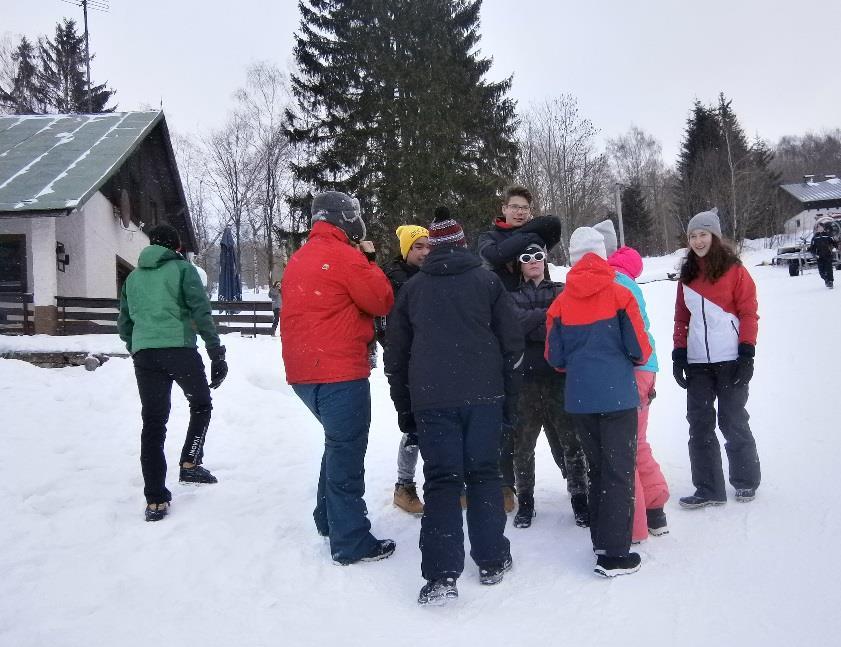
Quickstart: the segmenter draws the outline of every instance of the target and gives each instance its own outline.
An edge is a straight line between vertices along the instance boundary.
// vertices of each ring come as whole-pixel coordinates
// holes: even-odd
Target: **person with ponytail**
[[[746,502],[753,500],[760,482],[760,463],[746,408],[749,390],[748,386],[754,372],[754,359],[758,328],[758,308],[754,281],[736,254],[723,239],[717,209],[696,214],[689,222],[687,229],[689,249],[681,267],[675,309],[673,372],[678,385],[687,390],[687,419],[689,423],[689,454],[695,494],[680,499],[680,506],[690,509],[723,505],[727,501],[719,442],[715,432],[717,416],[729,464],[729,477],[737,501]]]

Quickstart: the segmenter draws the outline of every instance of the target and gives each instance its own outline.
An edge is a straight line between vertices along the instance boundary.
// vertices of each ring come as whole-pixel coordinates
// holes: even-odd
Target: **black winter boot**
[[[533,518],[536,514],[534,508],[534,498],[532,493],[522,493],[518,495],[518,510],[515,516],[513,525],[517,528],[526,528],[530,527]]]
[[[590,520],[587,494],[576,494],[571,497],[571,504],[573,511],[576,525],[585,528],[589,527]]]
[[[200,484],[212,484],[217,483],[217,478],[210,473],[207,469],[200,465],[195,465],[192,467],[181,467],[180,470],[179,480],[181,483]]]
[[[666,516],[664,512],[663,508],[654,508],[650,509],[646,509],[647,525],[649,533],[654,536],[661,536],[669,533]]]
[[[433,580],[429,580],[422,588],[419,593],[418,604],[423,605],[442,605],[451,599],[456,599],[458,596],[458,591],[456,585],[456,579],[450,577]]]

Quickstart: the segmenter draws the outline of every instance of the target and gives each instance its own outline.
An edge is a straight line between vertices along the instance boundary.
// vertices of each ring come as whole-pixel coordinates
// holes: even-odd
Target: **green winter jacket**
[[[211,306],[197,271],[193,265],[176,252],[158,245],[150,245],[141,252],[137,268],[131,272],[122,287],[118,323],[119,334],[132,354],[144,349],[153,348],[196,347],[196,332],[201,335],[207,348],[220,347],[220,340],[211,317]]]

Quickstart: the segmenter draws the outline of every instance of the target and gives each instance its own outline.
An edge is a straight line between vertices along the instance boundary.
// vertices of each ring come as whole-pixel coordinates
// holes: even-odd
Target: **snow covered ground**
[[[835,643],[839,601],[841,511],[834,498],[841,444],[838,421],[841,291],[826,291],[815,272],[792,279],[784,268],[755,265],[770,254],[761,250],[746,257],[759,289],[760,335],[749,409],[762,463],[763,483],[754,502],[696,511],[679,510],[676,497],[691,493],[684,394],[671,379],[669,359],[675,282],[659,281],[643,285],[663,366],[648,434],[674,494],[666,509],[672,534],[644,542],[642,571],[611,582],[595,577],[588,533],[574,525],[565,488],[542,437],[538,448],[536,518],[531,529],[508,528],[515,568],[498,587],[480,587],[476,567],[469,562],[459,583],[460,600],[444,608],[419,608],[415,601],[420,584],[419,521],[391,505],[399,434],[381,367],[372,376],[374,411],[367,462],[367,502],[375,534],[397,540],[396,555],[384,562],[339,568],[331,563],[327,543],[315,533],[311,517],[323,437],[316,422],[285,383],[278,339],[226,336],[231,375],[214,396],[214,416],[206,447],[206,464],[219,478],[220,484],[199,489],[168,480],[174,496],[170,517],[159,523],[145,523],[139,460],[139,406],[130,359],[114,358],[93,373],[80,368],[42,369],[15,360],[0,360],[0,499],[5,507],[0,528],[0,645],[6,647],[118,645],[133,646],[391,645],[435,644],[452,645],[814,645]],[[26,347],[115,352],[123,349],[114,336],[78,338],[0,338],[0,351]],[[186,426],[186,403],[175,394],[167,456],[175,466]],[[649,260],[645,272],[671,271],[677,257]]]

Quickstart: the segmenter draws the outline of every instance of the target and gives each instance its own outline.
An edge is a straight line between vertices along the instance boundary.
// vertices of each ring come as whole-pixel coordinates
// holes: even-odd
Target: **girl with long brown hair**
[[[689,453],[695,494],[680,499],[680,505],[687,509],[727,503],[719,442],[716,435],[716,412],[729,464],[729,479],[738,502],[752,501],[760,482],[760,464],[746,409],[749,383],[752,377],[758,324],[756,289],[750,274],[723,238],[716,209],[694,215],[687,227],[689,248],[681,270],[676,302],[673,352],[674,376],[678,384],[687,391],[687,419],[689,423]]]

